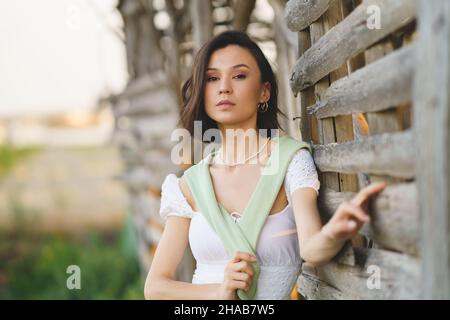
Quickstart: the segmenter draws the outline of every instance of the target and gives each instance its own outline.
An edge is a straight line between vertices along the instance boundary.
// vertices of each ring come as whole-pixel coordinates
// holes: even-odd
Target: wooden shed
[[[318,169],[321,183],[319,206],[323,221],[327,221],[341,202],[352,197],[360,188],[374,181],[386,181],[389,185],[371,204],[372,221],[361,230],[361,236],[350,241],[333,261],[320,268],[313,268],[304,262],[296,289],[307,299],[450,299],[449,193],[450,173],[448,162],[450,142],[450,2],[445,0],[276,0],[269,0],[275,18],[266,29],[277,50],[276,68],[279,81],[281,108],[291,118],[283,123],[291,135],[312,142],[314,160]],[[177,49],[175,57],[165,56],[167,61],[178,61],[175,67],[161,68],[161,63],[144,62],[149,53],[153,56],[152,45],[144,43],[162,35],[145,24],[155,11],[149,6],[136,6],[134,1],[119,1],[119,8],[124,16],[129,66],[134,72],[127,90],[116,99],[117,137],[128,165],[124,177],[130,187],[135,219],[142,240],[140,250],[144,257],[143,268],[146,272],[162,228],[158,215],[158,194],[163,176],[176,169],[180,174],[183,168],[175,168],[166,162],[158,163],[158,157],[142,155],[157,151],[169,158],[171,145],[168,134],[177,116],[177,95],[167,89],[173,74],[184,74],[199,43],[216,33],[214,27],[227,24],[231,28],[249,30],[252,23],[260,23],[251,14],[256,1],[247,1],[253,6],[244,8],[235,1],[207,1],[211,6],[199,6],[199,1],[185,1],[188,5],[177,8],[173,1],[165,0],[166,8],[180,22],[171,29],[172,37],[165,42],[168,47]],[[212,13],[216,8],[231,7],[235,21],[218,22]],[[180,278],[189,281],[193,270],[192,258],[187,252],[185,261],[180,266]],[[151,97],[164,95],[172,98],[162,98],[163,103],[154,103]],[[211,25],[212,32],[202,33],[199,25]],[[175,31],[184,24],[187,32]],[[155,57],[163,61],[164,54],[156,53]],[[203,9],[201,17],[191,19]]]

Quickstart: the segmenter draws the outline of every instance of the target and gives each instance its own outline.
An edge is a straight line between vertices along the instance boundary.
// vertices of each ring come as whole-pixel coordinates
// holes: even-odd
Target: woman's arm
[[[219,299],[219,292],[220,284],[193,284],[174,280],[176,270],[183,256],[188,244],[188,235],[190,223],[190,219],[176,216],[170,216],[167,220],[162,236],[159,242],[148,274],[145,282],[144,295],[146,299],[170,299],[191,300],[214,299]]]
[[[330,261],[342,248],[346,241],[350,239],[356,235],[365,222],[369,222],[370,218],[366,211],[367,205],[367,200],[373,195],[383,190],[386,184],[382,183],[374,183],[361,190],[351,201],[342,203],[338,208],[328,223],[322,226],[317,203],[317,195],[315,190],[311,188],[298,188],[292,195],[292,204],[295,215],[301,256],[303,260],[315,266],[320,266]]]

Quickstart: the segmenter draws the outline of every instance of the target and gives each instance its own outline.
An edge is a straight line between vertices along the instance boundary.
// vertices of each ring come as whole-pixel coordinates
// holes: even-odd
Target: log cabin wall
[[[373,181],[386,181],[389,185],[371,204],[372,221],[326,266],[315,268],[304,262],[298,284],[299,292],[308,299],[391,299],[450,298],[449,263],[449,217],[448,160],[449,54],[449,3],[445,1],[381,0],[322,0],[312,1],[290,0],[285,7],[285,21],[290,30],[298,32],[299,56],[292,68],[290,80],[292,94],[297,95],[301,118],[301,131],[303,139],[313,142],[313,156],[320,175],[321,185],[319,204],[323,222],[327,222],[341,202],[352,197],[359,189]]]
[[[152,1],[120,0],[117,6],[122,16],[124,23],[125,44],[127,53],[129,80],[124,92],[113,99],[113,110],[116,122],[113,140],[120,150],[125,166],[125,171],[122,175],[122,180],[128,188],[129,193],[130,211],[136,232],[142,276],[145,277],[151,264],[152,258],[164,227],[163,222],[159,215],[161,184],[168,173],[180,174],[182,169],[170,161],[171,150],[175,143],[171,139],[171,133],[177,126],[179,107],[179,98],[177,91],[184,66],[182,62],[189,57],[188,51],[193,47],[192,43],[182,43],[191,24],[188,6],[179,6],[173,1],[168,1],[164,10],[153,5]],[[177,273],[177,279],[188,281],[193,271],[193,259],[188,250]],[[177,27],[171,26],[164,31],[156,28],[153,20],[163,11],[178,22]]]

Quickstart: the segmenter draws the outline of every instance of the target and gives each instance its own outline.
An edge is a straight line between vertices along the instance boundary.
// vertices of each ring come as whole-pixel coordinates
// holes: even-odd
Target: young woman
[[[322,226],[317,205],[317,198],[320,185],[309,145],[284,135],[272,134],[280,128],[277,117],[281,112],[277,106],[277,83],[270,65],[259,47],[244,32],[228,31],[218,35],[205,44],[195,58],[192,74],[183,87],[184,104],[180,123],[194,136],[194,121],[201,121],[203,134],[209,129],[217,129],[221,135],[220,148],[212,152],[201,161],[190,168],[180,178],[170,173],[163,182],[160,215],[167,220],[145,284],[145,299],[288,299],[299,275],[302,259],[315,266],[327,263],[340,251],[346,241],[352,238],[369,218],[366,208],[367,199],[385,188],[385,183],[372,184],[362,190],[350,201],[341,204],[329,222]],[[175,271],[189,243],[197,265],[191,284],[174,280]],[[226,135],[231,131],[258,132],[262,129],[270,130],[265,134],[256,134],[247,147],[246,143],[235,143],[236,136]],[[275,163],[275,174],[263,176],[262,170]],[[258,155],[259,163],[250,163]]]

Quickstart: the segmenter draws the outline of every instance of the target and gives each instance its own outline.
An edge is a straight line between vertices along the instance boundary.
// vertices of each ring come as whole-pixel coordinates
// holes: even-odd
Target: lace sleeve
[[[168,216],[177,216],[189,218],[192,218],[194,212],[184,196],[179,186],[179,178],[174,174],[170,174],[166,176],[166,177],[162,185],[161,190],[161,204],[159,213],[165,222]]]
[[[289,165],[286,173],[285,182],[285,188],[289,203],[291,203],[291,196],[295,190],[301,187],[309,187],[314,189],[318,195],[320,187],[320,182],[318,178],[318,174],[315,165],[314,160],[310,152],[306,149],[299,149],[293,157]]]

